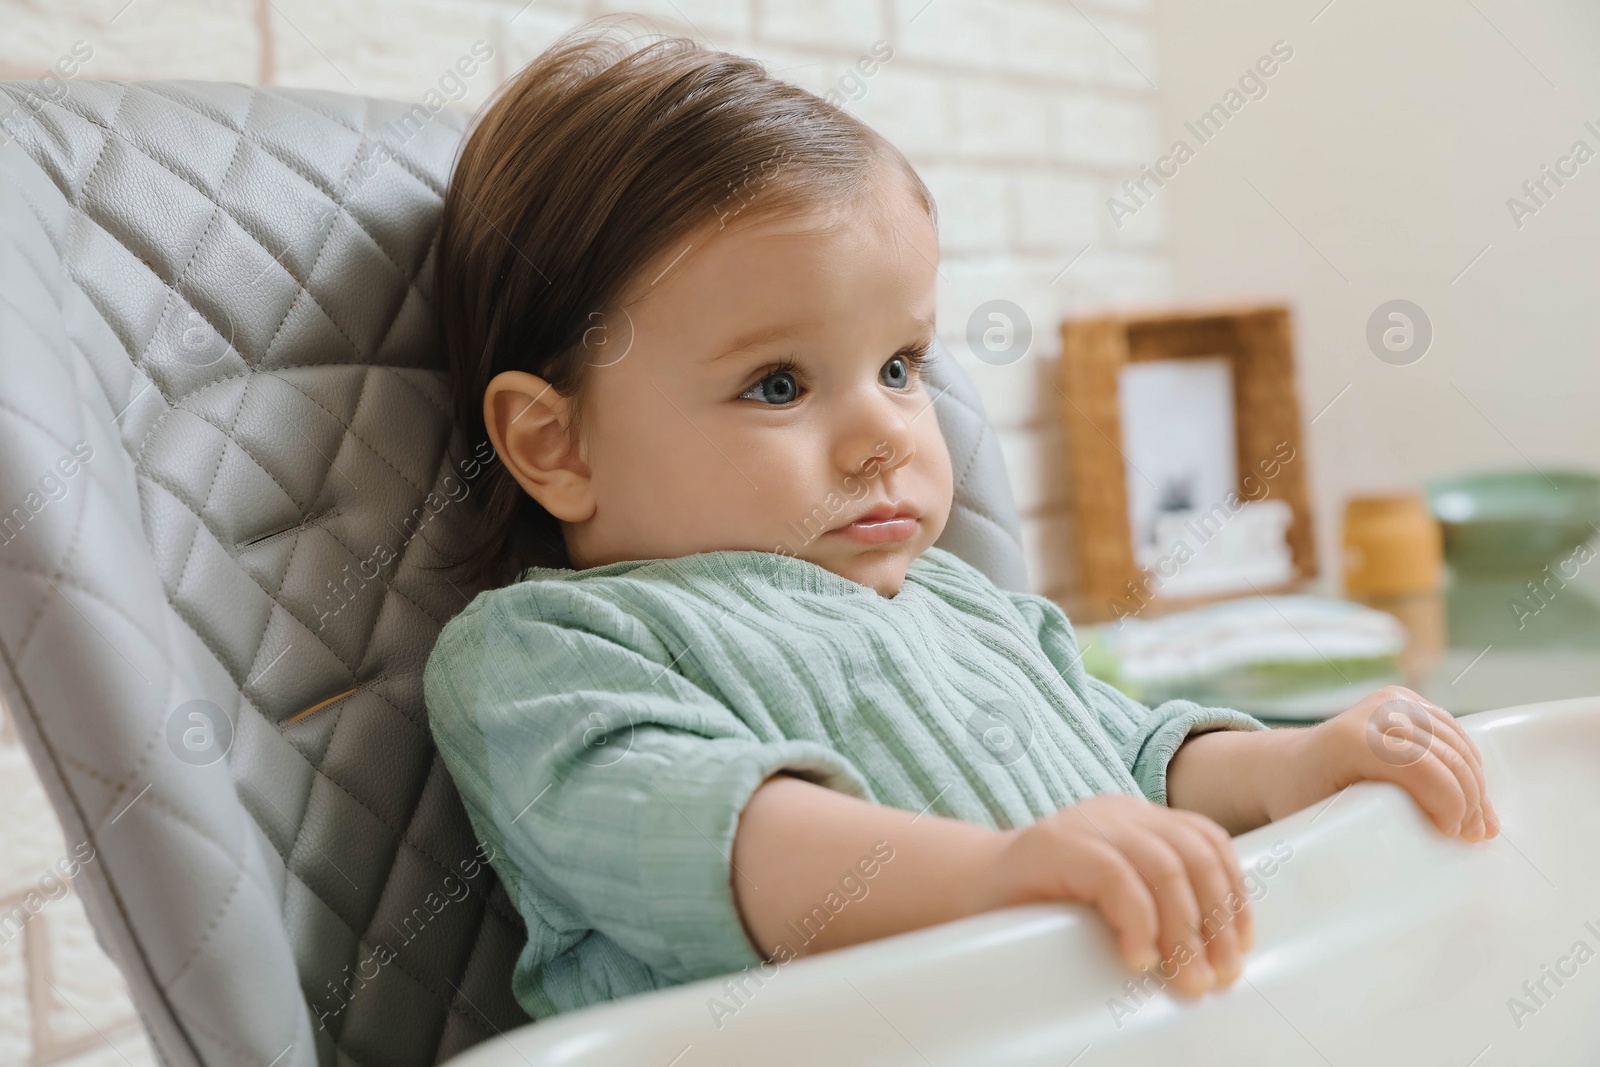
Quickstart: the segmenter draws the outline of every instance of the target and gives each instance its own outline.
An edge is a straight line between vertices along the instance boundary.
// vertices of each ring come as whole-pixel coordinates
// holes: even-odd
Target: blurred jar
[[[1442,532],[1419,492],[1356,496],[1346,502],[1343,525],[1344,587],[1347,595],[1356,598],[1382,598],[1434,592],[1442,586]]]
[[[1419,492],[1356,496],[1346,503],[1343,528],[1344,586],[1347,597],[1394,614],[1406,628],[1409,640],[1400,660],[1409,686],[1419,689],[1442,656],[1447,639],[1443,596],[1440,592],[1443,572],[1442,531]]]

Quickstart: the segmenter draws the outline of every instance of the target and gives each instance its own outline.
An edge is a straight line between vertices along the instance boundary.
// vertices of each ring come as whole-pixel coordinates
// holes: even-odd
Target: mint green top
[[[893,599],[800,558],[755,551],[719,551],[676,559],[623,562],[580,571],[534,568],[512,585],[483,593],[445,627],[426,667],[425,690],[433,734],[476,831],[529,929],[514,977],[514,995],[534,1018],[642,991],[726,973],[762,961],[740,922],[731,882],[730,857],[738,815],[764,779],[781,770],[877,803],[1004,828],[1022,826],[1092,794],[1117,791],[1165,802],[1166,764],[1191,730],[1265,727],[1244,713],[1176,700],[1150,710],[1083,671],[1070,623],[1057,605],[1039,596],[1005,592],[948,551],[931,549],[914,562]]]

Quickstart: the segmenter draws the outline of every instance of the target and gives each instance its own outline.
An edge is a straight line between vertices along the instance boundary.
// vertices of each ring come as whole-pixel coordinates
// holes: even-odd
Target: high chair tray
[[[1328,1067],[1348,1064],[1555,1065],[1600,1063],[1600,697],[1480,713],[1462,721],[1483,752],[1485,773],[1503,825],[1499,838],[1474,845],[1444,838],[1399,788],[1371,782],[1235,839],[1242,862],[1250,869],[1259,937],[1242,978],[1226,991],[1187,1001],[1148,982],[1137,996],[1098,916],[1079,905],[1016,908],[793,962],[734,995],[716,978],[535,1023],[468,1051],[452,1067],[543,1067],[837,1064],[1101,1067],[1166,1063]]]

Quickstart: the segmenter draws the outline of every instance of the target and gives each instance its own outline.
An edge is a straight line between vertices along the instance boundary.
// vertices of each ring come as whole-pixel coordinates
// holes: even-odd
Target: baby
[[[1254,937],[1247,891],[1229,836],[1289,814],[1364,778],[1407,788],[1444,833],[1475,842],[1498,832],[1475,746],[1446,712],[1404,689],[1383,690],[1315,728],[1273,731],[1240,712],[1175,701],[1149,709],[1084,672],[1068,618],[1046,598],[1005,591],[936,543],[952,507],[952,465],[922,372],[934,353],[938,246],[933,199],[905,158],[879,135],[834,105],[767,75],[757,62],[672,38],[637,47],[584,31],[561,41],[503,87],[467,139],[447,194],[437,262],[437,296],[463,427],[499,455],[481,490],[480,543],[465,565],[494,584],[444,628],[424,677],[432,729],[472,821],[529,929],[513,992],[534,1017],[1033,901],[1085,902],[1105,917],[1124,959],[1194,994],[1235,980]],[[1018,724],[1024,740],[999,756],[976,735],[996,723]]]

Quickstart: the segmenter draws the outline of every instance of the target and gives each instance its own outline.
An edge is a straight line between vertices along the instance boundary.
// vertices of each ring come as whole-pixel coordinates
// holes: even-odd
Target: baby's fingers
[[[1199,916],[1194,930],[1197,951],[1205,953],[1219,984],[1231,984],[1243,970],[1243,953],[1233,904],[1240,904],[1244,898],[1238,895],[1231,874],[1239,869],[1237,859],[1226,864],[1212,841],[1189,819],[1176,820],[1167,830],[1167,839],[1183,858],[1199,908]]]
[[[1498,832],[1498,817],[1488,793],[1486,780],[1483,772],[1481,752],[1458,720],[1442,707],[1427,701],[1422,702],[1438,725],[1438,729],[1454,747],[1470,768],[1477,783],[1479,800],[1488,836],[1492,836]]]
[[[1239,859],[1232,839],[1220,825],[1205,816],[1190,812],[1178,811],[1210,845],[1216,857],[1219,868],[1227,880],[1228,892],[1223,901],[1231,915],[1231,925],[1236,932],[1236,940],[1242,954],[1254,946],[1255,930],[1248,889],[1245,883],[1244,869]]]
[[[1156,903],[1144,880],[1122,852],[1104,841],[1087,846],[1092,854],[1086,858],[1085,869],[1095,872],[1086,881],[1080,898],[1098,910],[1112,928],[1120,954],[1131,970],[1139,971],[1154,966],[1161,960],[1157,942],[1160,924]]]
[[[1439,759],[1455,777],[1466,802],[1467,810],[1457,829],[1465,839],[1475,841],[1483,839],[1489,832],[1489,811],[1487,807],[1486,784],[1474,752],[1463,735],[1441,724],[1431,749],[1432,755]]]
[[[1116,842],[1149,886],[1157,908],[1161,957],[1159,973],[1163,979],[1175,980],[1178,989],[1191,994],[1203,993],[1215,985],[1216,979],[1200,929],[1200,907],[1188,860],[1170,838],[1171,827],[1162,827],[1162,832],[1130,832]]]
[[[1463,788],[1462,779],[1449,764],[1450,759],[1460,764],[1460,758],[1451,746],[1436,739],[1416,761],[1403,766],[1386,768],[1374,777],[1397,784],[1406,789],[1445,835],[1456,836],[1469,813],[1469,799]]]

